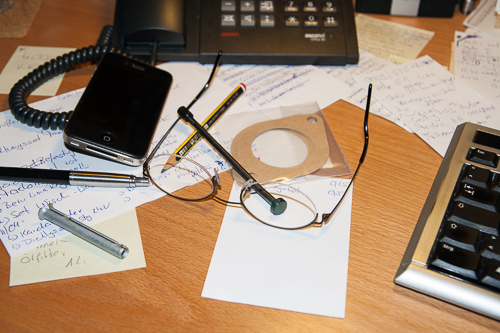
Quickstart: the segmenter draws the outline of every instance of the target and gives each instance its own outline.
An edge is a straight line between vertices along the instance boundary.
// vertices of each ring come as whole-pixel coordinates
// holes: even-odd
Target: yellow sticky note
[[[18,46],[18,47],[12,56],[0,75],[0,93],[7,94],[9,93],[13,85],[26,75],[31,72],[39,66],[57,57],[74,50],[70,48],[42,47],[26,46]],[[55,96],[61,83],[64,74],[61,74],[46,82],[32,93],[32,95],[51,96]]]
[[[136,213],[134,209],[108,220],[99,223],[91,226],[96,230],[129,248],[129,252],[125,259],[119,259],[78,237],[71,234],[61,239],[50,242],[33,250],[11,258],[11,268],[9,285],[14,286],[47,281],[93,275],[108,273],[145,267],[145,260]]]

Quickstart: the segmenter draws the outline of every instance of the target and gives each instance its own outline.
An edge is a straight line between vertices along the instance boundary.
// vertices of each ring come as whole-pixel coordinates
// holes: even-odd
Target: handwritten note
[[[324,108],[340,99],[349,91],[347,86],[339,80],[326,74],[323,70],[313,66],[286,66],[232,65],[230,66],[222,66],[218,74],[218,79],[231,86],[235,87],[241,82],[246,85],[247,90],[242,97],[246,104],[246,109],[238,109],[242,111],[249,111],[248,106],[257,110],[273,107],[302,104],[310,102],[317,102],[320,107]]]
[[[66,48],[45,47],[25,46],[18,46],[18,47],[4,68],[0,76],[0,93],[8,94],[15,83],[34,69],[56,57],[71,51],[74,49]],[[54,78],[35,90],[31,95],[53,96],[56,94],[64,74],[61,74]]]
[[[350,191],[341,207],[331,221],[323,227],[289,231],[272,228],[254,220],[240,208],[227,206],[224,218],[202,292],[202,297],[313,314],[344,318],[345,311],[352,191]],[[319,212],[331,212],[346,188],[349,181],[341,178],[301,184],[300,190],[305,192],[315,203]],[[230,200],[236,200],[239,194],[239,188],[235,185],[232,190]]]
[[[343,82],[350,88],[350,92],[343,97],[342,99],[362,109],[366,109],[367,90],[368,86],[362,87],[354,80],[353,76],[355,75],[372,73],[394,65],[394,64],[384,59],[367,52],[360,49],[360,58],[358,64],[355,66],[322,67],[327,73]],[[370,112],[393,122],[411,132],[411,129],[409,128],[390,112],[379,103],[372,100],[370,108]]]
[[[108,219],[124,211],[160,197],[164,194],[154,187],[121,189],[113,188],[97,188],[85,186],[71,186],[9,182],[0,181],[0,238],[11,256],[16,256],[46,243],[67,235],[67,232],[54,227],[48,222],[39,221],[37,214],[38,209],[50,203],[54,204],[55,208],[89,225]],[[70,170],[102,171],[129,174],[142,175],[142,167],[131,167],[70,151],[64,146],[61,131],[49,131],[26,126],[15,120],[10,112],[1,112],[0,117],[0,158],[3,166],[16,166]],[[153,143],[155,144],[177,117],[177,110],[180,106],[189,104],[206,82],[212,67],[191,63],[167,63],[159,66],[172,74],[174,78],[173,86],[166,103]],[[286,93],[271,97],[272,90],[253,99],[253,103],[265,105],[267,100],[277,104],[289,105],[296,102],[295,93],[313,91],[318,85],[317,78],[327,76],[327,82],[337,82],[322,71],[305,73],[288,69],[290,84],[299,79],[301,87],[293,93]],[[193,107],[192,111],[196,119],[204,120],[236,86],[217,77],[209,90]],[[229,169],[226,162],[202,140],[188,155],[210,170],[217,168],[218,173]],[[73,92],[33,103],[32,107],[48,111],[73,110],[83,90]],[[174,151],[193,130],[189,125],[180,122],[160,150],[160,153]],[[228,112],[234,112],[239,109],[245,111],[255,108],[240,98]],[[328,87],[332,92],[322,102],[329,105],[341,97],[335,93],[337,87]],[[243,71],[232,77],[237,83],[248,81],[248,72]],[[301,101],[309,101],[316,96],[304,94],[300,94]],[[272,66],[263,66],[258,70],[271,71]],[[280,85],[275,80],[270,86]],[[230,65],[224,68],[231,71]]]
[[[108,273],[145,267],[146,266],[137,218],[135,210],[131,210],[95,225],[95,229],[127,246],[130,252],[125,259],[118,259],[83,240],[71,234],[65,237],[51,241],[32,250],[11,258],[11,270],[9,286],[14,286],[61,279]]]
[[[500,111],[500,39],[483,36],[472,35],[460,32],[456,32],[455,37],[455,67],[455,76],[465,82],[496,106]]]
[[[359,47],[380,57],[395,63],[403,63],[415,59],[430,40],[434,36],[434,32],[419,29],[388,21],[367,16],[359,13],[356,17],[356,27]]]
[[[464,83],[456,78],[439,64],[427,55],[411,62],[368,74],[355,76],[356,81],[362,85],[372,82],[374,87],[372,96],[393,113],[423,139],[443,157],[457,125],[468,121],[500,129],[500,123],[495,106],[487,101]]]

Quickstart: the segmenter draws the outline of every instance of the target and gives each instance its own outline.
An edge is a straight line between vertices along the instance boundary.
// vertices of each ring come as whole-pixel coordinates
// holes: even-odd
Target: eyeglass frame
[[[154,186],[166,194],[180,200],[189,201],[200,201],[211,197],[227,204],[238,204],[244,207],[243,201],[243,197],[252,187],[252,183],[247,182],[242,188],[240,192],[240,202],[230,202],[217,197],[215,194],[221,183],[217,172],[214,168],[214,175],[211,175],[205,168],[195,161],[184,156],[173,154],[167,154],[185,159],[201,167],[209,176],[212,183],[212,192],[204,197],[193,199],[179,197],[165,190],[156,184],[149,173],[149,167],[150,163],[172,130],[181,118],[179,116],[162,137],[151,151],[143,164],[143,175],[152,182]],[[364,161],[367,153],[369,141],[368,123],[371,100],[372,84],[370,83],[368,88],[367,99],[364,118],[364,133],[365,137],[363,150],[360,157],[358,164],[342,196],[330,213],[323,213],[321,221],[316,221],[318,214],[317,212],[313,221],[306,225],[299,227],[287,228],[274,225],[265,222],[259,219],[246,209],[245,210],[256,220],[264,224],[275,228],[287,230],[299,230],[311,227],[320,227],[329,223],[342,204],[354,181],[360,168]],[[201,97],[211,85],[222,56],[222,51],[219,51],[215,61],[210,75],[207,81],[201,90],[186,108],[189,110]]]

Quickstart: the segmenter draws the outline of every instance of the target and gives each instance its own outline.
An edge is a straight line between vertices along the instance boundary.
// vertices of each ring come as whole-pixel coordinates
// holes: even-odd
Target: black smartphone
[[[133,166],[141,165],[146,157],[172,83],[172,77],[170,73],[119,54],[109,53],[102,58],[68,122],[65,127],[63,135],[65,145],[70,149]]]

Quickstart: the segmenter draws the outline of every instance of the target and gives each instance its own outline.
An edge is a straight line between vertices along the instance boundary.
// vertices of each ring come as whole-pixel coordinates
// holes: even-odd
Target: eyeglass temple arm
[[[213,148],[225,159],[227,163],[231,165],[236,172],[243,178],[245,182],[249,181],[256,182],[256,180],[232,157],[205,129],[204,127],[195,120],[192,113],[185,107],[180,107],[178,110],[179,117],[192,125]],[[287,205],[285,200],[281,198],[275,198],[259,184],[250,185],[257,193],[260,196],[270,205],[271,212],[275,215],[281,215],[285,210]]]
[[[369,142],[368,121],[371,101],[372,87],[371,82],[368,87],[367,100],[366,109],[365,107],[364,125],[365,141],[362,153],[360,157],[358,165],[349,184],[341,198],[335,207],[330,213],[326,213],[322,214],[322,218],[321,222],[314,222],[311,224],[320,226],[327,223],[328,223],[333,216],[337,211],[341,205],[351,187],[356,176],[362,163],[363,163],[366,156]]]
[[[208,80],[196,97],[195,97],[187,107],[189,109],[194,105],[196,101],[200,98],[209,87],[211,84],[217,68],[219,64],[221,56],[222,56],[222,51],[220,50],[216,58],[215,62]]]

